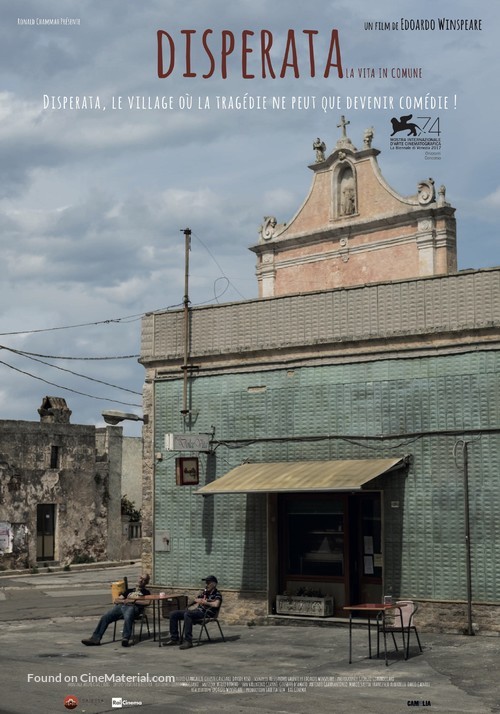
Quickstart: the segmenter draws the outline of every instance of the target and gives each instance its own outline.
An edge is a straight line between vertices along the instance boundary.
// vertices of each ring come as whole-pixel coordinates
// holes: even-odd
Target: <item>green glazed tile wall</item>
[[[192,432],[215,432],[215,440],[256,439],[240,449],[219,444],[213,456],[201,455],[201,486],[247,460],[261,461],[366,458],[412,455],[412,464],[407,474],[389,474],[376,479],[369,487],[384,489],[385,582],[395,594],[434,599],[462,599],[466,596],[463,474],[455,462],[454,447],[459,435],[418,435],[422,432],[495,428],[500,425],[500,354],[492,350],[466,354],[339,365],[279,369],[267,372],[198,376],[190,382],[191,407],[197,414]],[[156,415],[155,452],[163,451],[163,460],[157,464],[155,496],[156,528],[171,531],[171,553],[156,553],[157,577],[166,584],[191,585],[208,572],[215,572],[226,587],[265,591],[267,579],[266,496],[223,495],[206,498],[194,495],[195,487],[175,486],[175,453],[164,451],[164,433],[183,431],[181,379],[156,382]],[[500,435],[496,433],[477,436],[469,448],[469,472],[473,585],[474,599],[488,601],[500,599],[500,584],[494,574],[500,571]],[[361,436],[392,436],[387,442],[361,440]],[[316,435],[347,437],[316,441],[303,440]],[[293,441],[259,442],[267,437],[289,438]]]

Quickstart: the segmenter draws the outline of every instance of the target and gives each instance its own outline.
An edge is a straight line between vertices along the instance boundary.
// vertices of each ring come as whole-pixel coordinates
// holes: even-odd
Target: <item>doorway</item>
[[[358,603],[380,601],[382,594],[383,561],[382,550],[381,492],[350,493],[292,493],[280,494],[278,498],[278,573],[277,584],[279,593],[298,594],[330,595],[334,597],[335,616],[346,616],[342,609],[345,605]]]
[[[54,560],[55,550],[55,504],[37,504],[37,561],[50,561]]]
[[[349,530],[349,544],[350,562],[348,589],[350,604],[366,602],[378,602],[382,601],[383,566],[382,543],[381,492],[363,492],[349,495],[348,503],[349,513],[349,519],[352,526]]]

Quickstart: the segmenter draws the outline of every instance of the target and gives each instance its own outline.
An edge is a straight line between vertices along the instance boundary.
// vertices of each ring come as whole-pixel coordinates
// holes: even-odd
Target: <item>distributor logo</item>
[[[76,709],[78,705],[78,700],[76,696],[72,695],[67,695],[64,700],[64,707],[70,710]]]
[[[142,705],[142,701],[138,701],[128,700],[121,697],[112,697],[112,708],[120,708],[140,706]]]
[[[415,117],[411,114],[398,117],[391,118],[392,133],[390,135],[390,150],[423,150],[425,160],[439,160],[441,157],[441,150],[442,146],[441,135],[440,118],[432,116],[419,116]]]

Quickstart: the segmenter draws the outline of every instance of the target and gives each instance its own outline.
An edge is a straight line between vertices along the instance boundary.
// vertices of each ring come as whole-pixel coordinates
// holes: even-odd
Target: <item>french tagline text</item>
[[[106,111],[109,107],[111,111],[186,111],[228,110],[232,111],[287,110],[296,111],[319,110],[324,112],[342,110],[413,110],[442,110],[457,109],[457,95],[433,95],[429,93],[422,95],[358,95],[354,94],[342,95],[329,94],[317,95],[273,95],[233,94],[195,95],[186,93],[179,95],[114,95],[106,99],[99,96],[73,95],[43,95],[42,100],[43,110],[50,111],[68,110],[73,111]]]

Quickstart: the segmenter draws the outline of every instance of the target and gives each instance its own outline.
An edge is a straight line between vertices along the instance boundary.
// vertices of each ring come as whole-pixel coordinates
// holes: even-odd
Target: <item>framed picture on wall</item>
[[[199,462],[198,457],[180,457],[176,459],[176,485],[195,485],[199,484]]]

